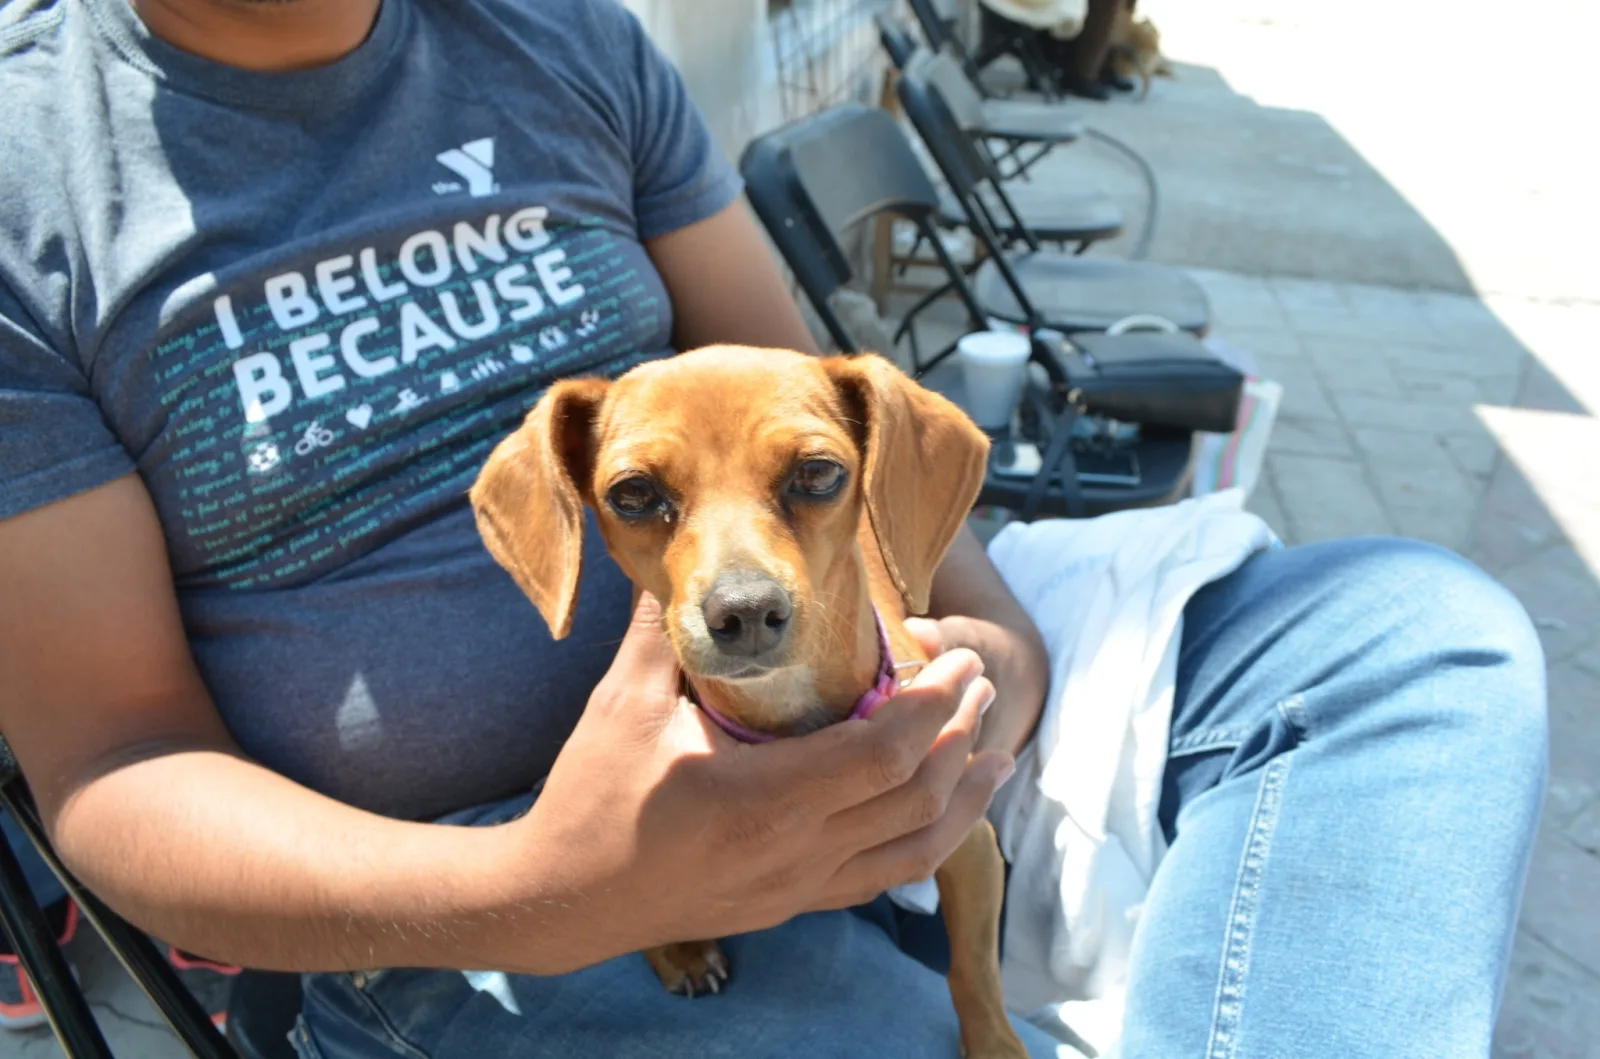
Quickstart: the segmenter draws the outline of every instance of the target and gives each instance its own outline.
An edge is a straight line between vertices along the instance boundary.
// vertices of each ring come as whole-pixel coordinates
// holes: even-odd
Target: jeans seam
[[[377,1025],[393,1047],[414,1059],[433,1059],[430,1054],[416,1046],[402,1035],[375,999],[363,989],[356,986],[353,981],[347,981],[347,985],[369,1012]]]
[[[323,1059],[321,1048],[311,1036],[303,1015],[297,1015],[293,1029],[288,1036],[292,1045],[300,1059]]]
[[[1279,817],[1284,789],[1293,757],[1291,751],[1269,762],[1263,771],[1236,880],[1218,977],[1211,1030],[1205,1055],[1207,1059],[1229,1059],[1237,1053],[1239,1030],[1255,924],[1259,910],[1261,885],[1271,843]]]
[[[1169,746],[1169,758],[1235,748],[1247,739],[1255,724],[1245,725],[1217,726],[1199,730],[1172,740]]]

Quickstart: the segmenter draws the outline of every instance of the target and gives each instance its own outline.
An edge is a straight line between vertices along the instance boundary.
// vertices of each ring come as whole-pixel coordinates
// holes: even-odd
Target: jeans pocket
[[[300,1059],[326,1059],[309,1030],[303,1016],[296,1016],[295,1024],[289,1035],[291,1044]]]

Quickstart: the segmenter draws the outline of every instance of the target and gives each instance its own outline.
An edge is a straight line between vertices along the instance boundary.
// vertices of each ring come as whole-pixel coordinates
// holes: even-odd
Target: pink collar
[[[847,719],[865,719],[870,717],[893,696],[898,688],[898,680],[887,629],[880,613],[875,606],[873,610],[880,646],[880,664],[875,684],[861,696]],[[774,741],[778,737],[773,734],[755,731],[724,715],[695,696],[697,702],[704,713],[719,727],[734,739],[747,744],[756,744]]]

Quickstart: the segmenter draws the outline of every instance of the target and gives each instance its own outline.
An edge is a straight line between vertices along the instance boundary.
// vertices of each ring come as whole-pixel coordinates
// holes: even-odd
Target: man
[[[748,1054],[954,1054],[955,1026],[939,977],[897,949],[892,928],[841,910],[929,872],[981,813],[1037,719],[1048,681],[1042,643],[972,538],[960,539],[937,576],[928,639],[946,652],[872,720],[755,748],[733,746],[681,699],[653,600],[628,615],[626,582],[593,544],[573,635],[559,645],[477,540],[463,494],[485,456],[555,376],[603,371],[715,341],[812,349],[795,307],[677,75],[612,0],[15,0],[0,13],[0,90],[12,118],[0,137],[0,718],[63,855],[88,884],[140,926],[187,950],[253,967],[312,971],[297,1045],[305,1056],[705,1054],[709,1040],[738,1040]],[[1461,988],[1470,1017],[1418,1020],[1413,1041],[1487,1032],[1520,881],[1543,731],[1526,620],[1477,574],[1408,545],[1255,561],[1190,612],[1179,723],[1202,732],[1174,771],[1173,815],[1205,822],[1209,841],[1175,844],[1169,862],[1226,865],[1260,830],[1237,803],[1313,732],[1347,733],[1308,772],[1326,802],[1384,822],[1324,844],[1326,817],[1309,811],[1277,829],[1336,894],[1361,839],[1419,851],[1418,864],[1370,892],[1413,894],[1412,875],[1456,862],[1460,812],[1415,836],[1413,800],[1455,806],[1498,783],[1504,818],[1474,832],[1473,860],[1492,882],[1468,900],[1484,922],[1432,952],[1436,989]],[[1165,955],[1135,977],[1130,1041],[1212,1034],[1215,953],[1242,940],[1209,922],[1235,891],[1225,873],[1173,873],[1145,916]],[[1474,761],[1498,753],[1508,767],[1487,780],[1447,766],[1398,786],[1362,726],[1454,693],[1472,657],[1473,704],[1494,703],[1496,721],[1416,725]],[[633,952],[671,939],[741,935],[740,982],[712,1005],[664,995]],[[1460,629],[1394,611],[1361,626],[1386,650],[1352,660],[1325,645],[1396,581],[1452,594]],[[1327,680],[1330,666],[1352,679],[1314,723],[1254,758],[1239,748],[1291,690]],[[1266,975],[1333,943],[1316,933],[1328,918],[1296,883],[1282,920],[1303,934],[1256,946]],[[1357,943],[1407,922],[1437,927],[1433,906],[1399,900],[1339,935]],[[1268,1041],[1307,1010],[1281,996],[1251,1013]],[[478,992],[450,969],[509,971],[505,995]],[[1392,696],[1369,692],[1415,670]]]

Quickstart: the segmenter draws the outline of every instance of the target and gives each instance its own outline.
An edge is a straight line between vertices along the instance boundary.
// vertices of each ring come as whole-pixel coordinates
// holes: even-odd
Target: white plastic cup
[[[967,334],[958,341],[957,355],[962,367],[966,396],[965,409],[981,429],[996,430],[1009,426],[1023,389],[1031,347],[1028,336],[1018,332],[985,331]]]

